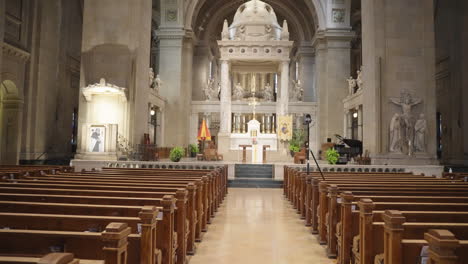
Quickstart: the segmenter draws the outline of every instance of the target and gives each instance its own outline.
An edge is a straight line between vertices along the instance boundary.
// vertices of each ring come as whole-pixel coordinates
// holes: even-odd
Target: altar
[[[247,133],[232,133],[230,137],[230,150],[236,150],[242,153],[243,149],[242,145],[243,146],[249,146],[246,150],[251,152],[251,163],[262,163],[264,159],[263,154],[264,156],[264,146],[269,146],[267,151],[277,151],[278,147],[277,134],[265,134],[260,132],[260,122],[254,119],[248,122],[248,126]]]

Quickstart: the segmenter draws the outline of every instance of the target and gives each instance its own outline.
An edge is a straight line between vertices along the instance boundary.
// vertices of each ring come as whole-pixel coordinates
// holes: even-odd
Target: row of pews
[[[0,263],[19,263],[25,258],[38,259],[42,256],[47,259],[64,258],[69,260],[55,263],[76,263],[75,257],[82,263],[131,264],[135,263],[148,264],[187,264],[187,255],[193,255],[196,250],[196,242],[200,242],[217,210],[227,193],[227,166],[220,166],[212,170],[135,169],[119,168],[105,168],[101,171],[93,171],[77,173],[67,168],[50,168],[42,167],[40,172],[34,171],[23,172],[27,168],[15,168],[23,171],[17,174],[10,172],[1,174],[0,189]],[[52,256],[46,254],[51,252],[58,253]],[[11,260],[17,258],[17,262]]]
[[[325,181],[316,173],[307,174],[297,168],[284,166],[284,194],[305,221],[305,225],[311,227],[311,233],[317,235],[319,243],[326,246],[327,253],[330,258],[337,258],[337,264],[389,264],[424,263],[427,259],[433,264],[455,264],[468,263],[468,184],[461,177],[453,178],[437,178],[405,173],[324,173]]]

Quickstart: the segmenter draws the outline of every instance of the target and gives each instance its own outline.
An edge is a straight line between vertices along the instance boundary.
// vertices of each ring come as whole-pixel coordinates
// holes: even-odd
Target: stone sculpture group
[[[294,81],[293,79],[293,88],[290,95],[290,101],[295,102],[302,102],[303,100],[303,90],[302,85],[300,80],[299,80]]]
[[[420,114],[417,120],[414,119],[412,112],[414,106],[422,103],[422,99],[417,98],[413,98],[409,92],[402,90],[400,98],[390,98],[390,102],[402,108],[402,113],[395,113],[390,122],[390,130],[389,151],[393,153],[402,153],[406,151],[407,155],[412,155],[413,152],[417,152],[421,153],[426,151],[426,142],[425,138],[427,126],[427,122],[425,118],[424,114]]]
[[[348,90],[350,96],[358,91],[362,90],[362,89],[364,85],[362,73],[362,65],[361,67],[358,71],[357,69],[357,78],[355,79],[351,76],[347,79],[348,85]],[[357,90],[356,88],[357,86]]]
[[[207,84],[204,89],[203,89],[206,101],[214,101],[218,99],[219,89],[218,90],[215,86],[215,80],[212,78],[208,80]]]

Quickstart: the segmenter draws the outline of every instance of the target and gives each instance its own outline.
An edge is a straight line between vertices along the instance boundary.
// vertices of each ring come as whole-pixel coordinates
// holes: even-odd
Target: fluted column
[[[282,61],[280,66],[281,76],[281,82],[279,94],[279,98],[277,101],[277,114],[281,115],[285,115],[288,113],[289,91],[289,60],[286,60]]]
[[[231,88],[229,84],[229,62],[226,60],[221,60],[221,87],[220,110],[220,118],[221,116],[220,125],[220,133],[229,133],[231,130]]]

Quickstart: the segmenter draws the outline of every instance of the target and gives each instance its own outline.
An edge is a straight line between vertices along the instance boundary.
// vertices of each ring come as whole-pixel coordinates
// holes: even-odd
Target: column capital
[[[325,30],[318,30],[311,43],[313,47],[317,49],[324,48],[323,45],[328,48],[340,48],[342,45],[337,46],[336,44],[330,45],[330,43],[342,43],[345,45],[341,48],[346,48],[350,46],[350,41],[356,37],[356,33],[350,30],[336,29],[329,29]]]

